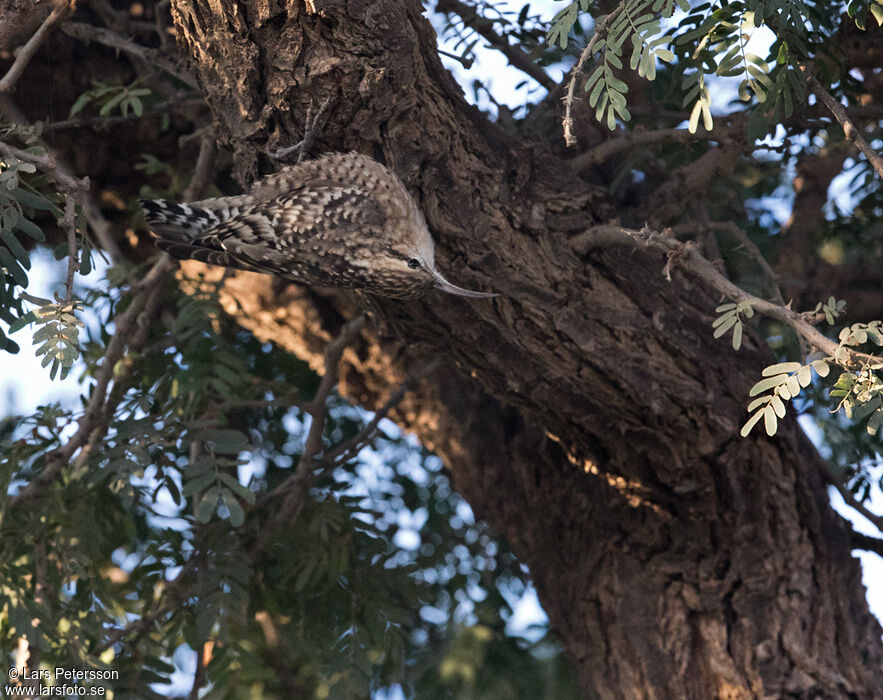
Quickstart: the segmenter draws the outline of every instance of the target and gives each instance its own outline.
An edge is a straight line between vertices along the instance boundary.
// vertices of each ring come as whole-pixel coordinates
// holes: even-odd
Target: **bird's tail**
[[[204,208],[162,199],[141,199],[140,203],[146,223],[153,234],[159,239],[168,239],[172,241],[183,242],[189,241],[200,236],[203,231],[216,225],[222,220],[218,213],[208,208]]]

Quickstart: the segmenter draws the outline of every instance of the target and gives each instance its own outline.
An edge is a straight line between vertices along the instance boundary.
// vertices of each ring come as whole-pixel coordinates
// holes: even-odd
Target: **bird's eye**
[[[412,258],[407,261],[408,268],[413,269],[419,269],[421,267],[421,263],[418,259],[414,258]]]

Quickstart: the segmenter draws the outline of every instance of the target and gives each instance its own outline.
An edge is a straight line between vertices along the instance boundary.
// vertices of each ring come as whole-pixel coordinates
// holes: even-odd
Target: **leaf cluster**
[[[137,80],[129,85],[116,85],[97,81],[91,89],[81,94],[73,104],[68,115],[73,118],[87,107],[93,107],[98,109],[98,116],[110,116],[116,108],[124,116],[128,116],[130,111],[136,116],[141,117],[144,111],[143,99],[152,95],[152,90],[145,87],[137,87],[141,80]]]

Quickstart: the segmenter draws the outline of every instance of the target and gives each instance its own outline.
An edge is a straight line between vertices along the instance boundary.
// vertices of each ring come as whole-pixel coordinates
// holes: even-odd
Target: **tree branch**
[[[732,222],[724,221],[704,221],[693,224],[678,225],[672,228],[677,232],[684,228],[694,229],[702,228],[729,233],[739,240],[740,244],[744,247],[750,257],[760,268],[767,280],[770,291],[779,305],[785,307],[786,303],[779,288],[779,277],[769,264],[757,246],[741,228]]]
[[[491,45],[505,56],[511,65],[535,80],[547,90],[551,92],[556,86],[556,82],[520,47],[509,44],[508,39],[496,33],[493,26],[493,21],[481,16],[474,7],[465,4],[457,0],[438,0],[435,8],[437,12],[456,14],[463,20],[464,24],[486,39]]]
[[[621,4],[597,24],[595,31],[589,43],[581,54],[571,73],[565,100],[565,114],[562,121],[566,146],[574,146],[577,141],[572,132],[573,125],[572,110],[574,99],[574,94],[578,77],[582,72],[585,61],[592,55],[597,41],[605,35],[610,24],[623,10],[625,5]]]
[[[818,81],[814,76],[808,75],[807,80],[813,91],[825,104],[843,128],[844,135],[847,141],[854,144],[865,156],[879,177],[883,178],[883,160],[866,141],[848,115],[845,109]]]
[[[417,383],[435,371],[439,365],[439,360],[435,359],[408,378],[398,386],[381,408],[376,411],[371,421],[367,424],[353,437],[341,443],[319,457],[315,466],[334,466],[342,464],[355,456],[373,437],[381,420],[396,406],[413,387]]]
[[[853,530],[850,534],[851,544],[853,548],[876,553],[878,556],[883,557],[883,539],[876,538]]]
[[[192,93],[188,93],[182,100],[171,99],[162,101],[144,109],[143,113],[139,115],[132,111],[126,114],[121,114],[102,116],[82,117],[43,123],[43,133],[74,128],[93,127],[97,129],[121,123],[143,119],[148,116],[168,114],[170,110],[192,106],[205,105],[201,97],[193,97]]]
[[[828,464],[822,460],[819,459],[820,469],[825,480],[838,491],[846,504],[848,506],[859,513],[875,526],[881,532],[883,532],[883,515],[877,514],[871,511],[852,494],[837,474],[833,472]]]
[[[717,141],[731,136],[730,132],[743,127],[739,124],[735,126],[717,126],[712,132],[700,131],[691,134],[687,129],[673,128],[648,131],[640,129],[625,132],[617,138],[610,139],[593,148],[574,157],[570,162],[574,169],[580,171],[603,162],[616,154],[636,146],[665,142],[712,141]]]
[[[74,0],[60,0],[56,6],[39,28],[31,37],[26,44],[17,51],[14,63],[0,81],[0,93],[12,91],[26,68],[41,45],[46,41],[54,26],[67,17],[74,7]]]
[[[343,351],[362,329],[367,320],[364,314],[345,324],[339,335],[327,345],[324,356],[325,372],[309,408],[312,420],[304,448],[299,458],[295,473],[270,493],[267,498],[286,494],[282,504],[273,519],[273,524],[267,527],[257,544],[256,551],[260,552],[265,548],[277,525],[288,525],[297,518],[303,506],[316,465],[315,458],[322,447],[322,436],[327,416],[327,400],[337,383],[338,367]]]
[[[200,85],[193,75],[177,66],[174,61],[168,60],[160,51],[143,46],[112,32],[107,29],[80,22],[69,22],[62,27],[63,31],[70,36],[85,42],[94,41],[114,49],[118,49],[152,64],[196,90],[200,91]]]
[[[726,278],[710,261],[703,256],[692,242],[683,243],[673,238],[645,228],[639,231],[615,225],[605,224],[590,229],[572,238],[570,243],[576,252],[583,255],[593,248],[605,244],[622,244],[641,245],[664,251],[669,258],[669,265],[675,260],[684,268],[707,283],[725,296],[738,303],[749,302],[756,312],[783,322],[817,349],[832,357],[841,347],[838,343],[825,336],[812,325],[804,314],[754,296],[746,292]],[[883,364],[883,358],[847,349],[847,355],[844,364],[850,368],[867,362]]]

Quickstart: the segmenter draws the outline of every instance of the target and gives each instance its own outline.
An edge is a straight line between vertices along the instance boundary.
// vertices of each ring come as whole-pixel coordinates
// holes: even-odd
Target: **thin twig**
[[[73,8],[74,3],[69,0],[61,0],[38,29],[31,37],[24,46],[17,51],[14,63],[0,81],[0,93],[12,91],[29,63],[41,45],[45,42],[54,26],[67,17]]]
[[[844,135],[847,141],[854,144],[865,156],[879,177],[883,178],[883,160],[862,136],[858,129],[849,117],[845,109],[819,82],[813,75],[807,75],[807,81],[812,89],[825,104],[843,128]]]
[[[83,182],[78,180],[69,173],[59,168],[53,153],[39,154],[34,154],[1,141],[0,142],[0,153],[9,157],[13,157],[20,161],[32,163],[37,166],[53,179],[64,189],[70,192],[75,192],[83,186]]]
[[[66,197],[65,208],[65,213],[61,220],[62,225],[67,233],[68,255],[68,261],[65,288],[65,303],[70,304],[73,299],[73,294],[74,278],[80,267],[76,236],[77,232],[76,223],[76,199],[69,192]]]
[[[572,106],[574,101],[574,95],[578,78],[582,72],[585,61],[593,54],[596,43],[605,35],[610,24],[623,11],[624,5],[620,4],[617,8],[597,23],[595,31],[589,43],[581,54],[571,73],[565,100],[565,114],[562,121],[566,146],[573,146],[578,142],[573,134]]]
[[[73,128],[93,127],[97,129],[121,123],[143,119],[149,116],[167,114],[170,109],[192,106],[203,105],[204,99],[197,97],[192,97],[192,93],[188,93],[187,99],[178,100],[172,99],[159,102],[145,109],[141,115],[131,111],[126,114],[109,115],[105,116],[77,117],[70,119],[43,123],[42,129],[44,133]]]
[[[840,478],[834,473],[826,462],[820,460],[819,463],[822,474],[826,481],[836,489],[840,494],[847,506],[855,510],[863,516],[883,533],[883,515],[872,512],[852,494]]]
[[[379,424],[417,383],[438,369],[440,362],[437,358],[411,376],[397,387],[380,409],[376,411],[371,421],[362,428],[358,433],[348,440],[341,443],[325,453],[319,456],[316,466],[330,466],[342,464],[353,458],[374,436]]]
[[[110,634],[106,640],[91,651],[92,656],[99,657],[103,652],[121,642],[125,641],[134,634],[136,640],[148,631],[154,622],[168,613],[180,608],[180,602],[178,598],[172,598],[172,594],[176,594],[187,576],[195,569],[198,561],[196,555],[192,555],[183,565],[175,578],[169,581],[164,581],[162,589],[159,595],[155,600],[157,607],[152,611],[143,614],[137,619],[123,627],[119,627]],[[129,641],[130,646],[135,642]]]

